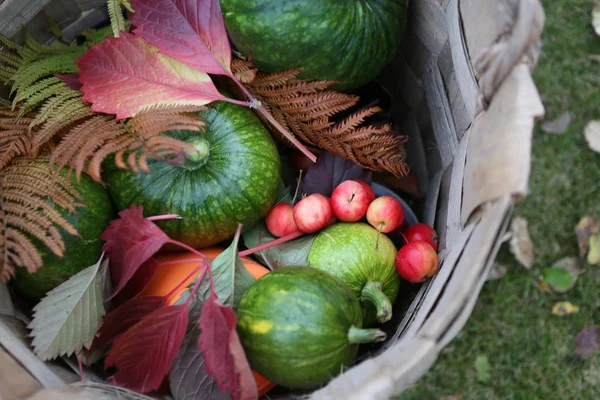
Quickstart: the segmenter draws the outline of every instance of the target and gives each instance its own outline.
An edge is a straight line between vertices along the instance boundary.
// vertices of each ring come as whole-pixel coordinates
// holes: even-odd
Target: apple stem
[[[267,249],[297,238],[303,235],[303,232],[298,231],[294,233],[290,234],[269,242],[241,252],[239,253],[239,257],[244,257]]]
[[[296,188],[292,201],[292,205],[294,205],[298,194],[300,185],[301,183],[303,172],[301,169],[299,172],[299,176]]]
[[[387,336],[384,332],[378,329],[362,329],[351,326],[348,332],[348,339],[349,343],[356,344],[367,343],[380,342],[386,340]]]
[[[381,283],[372,281],[368,281],[363,288],[361,292],[361,301],[367,301],[372,303],[376,310],[377,320],[382,323],[389,321],[392,315],[392,305],[388,297],[383,293]]]
[[[380,223],[377,230],[377,235],[375,248],[376,252],[378,249],[379,239],[381,232],[381,228],[383,227],[383,223]]]

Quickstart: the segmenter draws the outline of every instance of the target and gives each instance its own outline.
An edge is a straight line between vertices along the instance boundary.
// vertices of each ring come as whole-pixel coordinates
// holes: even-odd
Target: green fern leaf
[[[0,51],[0,63],[2,63],[15,69],[16,70],[21,65],[22,59],[17,55],[13,53],[5,51]]]
[[[33,127],[38,126],[46,122],[50,118],[54,115],[58,115],[57,111],[65,108],[65,106],[69,100],[76,100],[73,102],[69,102],[68,105],[76,104],[81,101],[80,98],[83,95],[80,92],[70,89],[67,91],[62,92],[58,95],[54,96],[47,100],[39,110],[36,115],[30,126]]]
[[[8,49],[17,51],[22,47],[17,44],[5,36],[0,34],[0,45]]]
[[[17,92],[13,102],[13,107],[25,99],[25,103],[21,104],[21,115],[24,115],[28,113],[51,96],[59,94],[61,90],[68,89],[65,83],[57,77],[51,77],[39,81],[23,90]]]
[[[125,30],[125,20],[121,8],[121,2],[118,0],[108,0],[107,5],[111,23],[111,25],[114,37],[119,37],[121,31]]]
[[[6,99],[0,97],[0,107],[10,107],[11,105],[11,103]]]
[[[78,48],[78,52],[69,52],[65,54],[55,55],[27,64],[22,65],[12,79],[14,83],[12,88],[11,93],[20,91],[30,86],[35,82],[40,79],[56,73],[65,73],[67,74],[79,72],[79,68],[74,62],[85,53],[86,48]]]

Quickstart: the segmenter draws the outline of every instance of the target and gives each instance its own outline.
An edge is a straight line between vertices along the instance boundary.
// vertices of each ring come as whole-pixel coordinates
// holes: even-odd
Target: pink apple
[[[293,210],[293,206],[286,203],[279,203],[270,210],[266,218],[266,224],[270,233],[277,237],[282,237],[299,231],[294,219]]]
[[[400,276],[407,281],[415,283],[424,281],[430,278],[437,273],[439,266],[439,261],[437,253],[430,244],[424,241],[415,241],[409,243],[401,248],[396,255],[395,262],[396,268]]]
[[[371,203],[376,197],[375,193],[373,189],[369,184],[364,181],[360,180],[356,180],[356,182],[357,182],[363,186],[363,188],[367,191],[368,195],[368,202]]]
[[[312,194],[302,199],[294,206],[293,211],[294,219],[299,230],[305,233],[312,233],[317,231],[323,229],[330,220],[332,216],[332,211],[329,199],[321,194]]]
[[[412,225],[407,228],[403,235],[407,243],[412,242],[419,240],[424,241],[430,244],[436,252],[438,249],[438,236],[436,232],[433,228],[426,224],[422,223],[417,223]]]
[[[334,190],[331,196],[331,204],[333,213],[340,221],[353,222],[360,220],[365,214],[369,205],[369,194],[359,182],[351,180],[347,180],[338,185]]]
[[[377,198],[372,202],[370,204],[367,210],[366,216],[369,223],[379,231],[383,233],[388,233],[398,228],[404,222],[404,213],[401,204],[394,198],[390,196],[382,196]]]

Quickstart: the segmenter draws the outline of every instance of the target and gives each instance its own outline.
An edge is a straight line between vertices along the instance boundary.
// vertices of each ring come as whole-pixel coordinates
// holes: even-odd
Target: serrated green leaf
[[[108,0],[107,4],[111,25],[113,32],[114,37],[118,38],[121,31],[125,30],[125,20],[121,8],[121,1],[117,0]]]
[[[554,290],[561,293],[567,291],[574,286],[575,280],[568,271],[562,268],[556,267],[551,268],[543,270],[544,281]]]
[[[285,242],[281,244],[253,254],[258,259],[272,270],[279,268],[293,265],[296,266],[308,266],[307,258],[313,243],[315,235],[304,235],[297,239]],[[244,243],[248,248],[253,248],[276,239],[268,230],[264,222],[261,222],[254,225],[251,229],[245,230],[243,235]]]
[[[490,365],[488,359],[488,357],[484,355],[481,355],[476,358],[474,365],[476,372],[477,380],[482,383],[487,383],[491,380]]]
[[[219,299],[224,305],[236,308],[243,294],[247,289],[255,280],[253,276],[246,270],[239,256],[238,247],[239,239],[241,232],[239,228],[230,246],[221,253],[211,262],[211,266],[214,282],[214,289]],[[210,293],[210,286],[208,276],[205,276],[198,291],[199,295],[202,300],[206,300]]]
[[[591,236],[589,240],[589,251],[587,257],[587,262],[591,265],[595,265],[600,263],[600,234],[597,233]]]
[[[102,261],[102,256],[97,263],[81,271],[48,293],[34,308],[34,317],[29,326],[32,331],[34,353],[44,361],[64,355],[69,356],[85,348],[89,349],[96,333],[102,324],[103,317],[106,312],[104,304],[103,287],[104,270],[108,267],[108,260]]]

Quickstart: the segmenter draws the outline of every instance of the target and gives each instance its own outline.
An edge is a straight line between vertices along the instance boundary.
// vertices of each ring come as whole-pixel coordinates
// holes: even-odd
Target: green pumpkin
[[[216,102],[208,110],[200,112],[206,123],[205,132],[181,131],[169,131],[168,135],[195,145],[199,152],[189,154],[182,166],[160,160],[149,161],[150,173],[136,173],[118,168],[111,162],[105,163],[105,177],[111,195],[120,210],[128,208],[133,204],[144,206],[144,216],[171,214],[179,214],[182,220],[162,221],[157,223],[172,239],[180,241],[195,248],[201,248],[214,245],[233,236],[238,223],[249,224],[266,215],[275,201],[280,180],[280,160],[275,143],[269,133],[252,111],[244,107],[225,102]]]
[[[64,258],[57,256],[44,246],[39,240],[32,238],[32,240],[42,255],[43,267],[31,275],[25,268],[16,268],[15,275],[11,282],[12,286],[26,299],[35,302],[41,299],[49,291],[62,283],[75,274],[97,262],[101,254],[101,250],[104,243],[99,237],[112,220],[117,217],[115,208],[107,192],[102,185],[96,182],[84,173],[78,183],[73,176],[70,181],[72,185],[82,197],[82,201],[86,206],[77,208],[76,213],[72,213],[68,210],[62,210],[62,215],[77,229],[79,236],[72,235],[67,232],[60,230],[65,246]],[[62,172],[67,173],[66,169]]]
[[[308,264],[312,267],[325,271],[341,279],[362,302],[364,313],[364,325],[369,327],[376,319],[380,322],[386,322],[390,320],[392,315],[392,305],[399,293],[400,278],[395,267],[395,258],[397,249],[390,239],[384,234],[379,235],[376,229],[369,225],[361,222],[354,223],[337,223],[319,232],[314,241],[308,256]]]
[[[314,80],[334,80],[342,83],[335,88],[339,90],[353,90],[374,79],[395,54],[399,46],[405,23],[407,0],[220,0],[227,30],[233,43],[242,54],[249,55],[262,72],[277,72],[291,68],[304,67],[300,78]]]
[[[237,331],[252,369],[274,383],[291,388],[308,389],[316,387],[336,376],[353,364],[358,350],[358,344],[385,340],[385,334],[377,329],[362,329],[362,316],[360,306],[355,296],[340,280],[325,272],[309,267],[290,266],[278,269],[260,278],[249,287],[242,297],[237,310]]]

